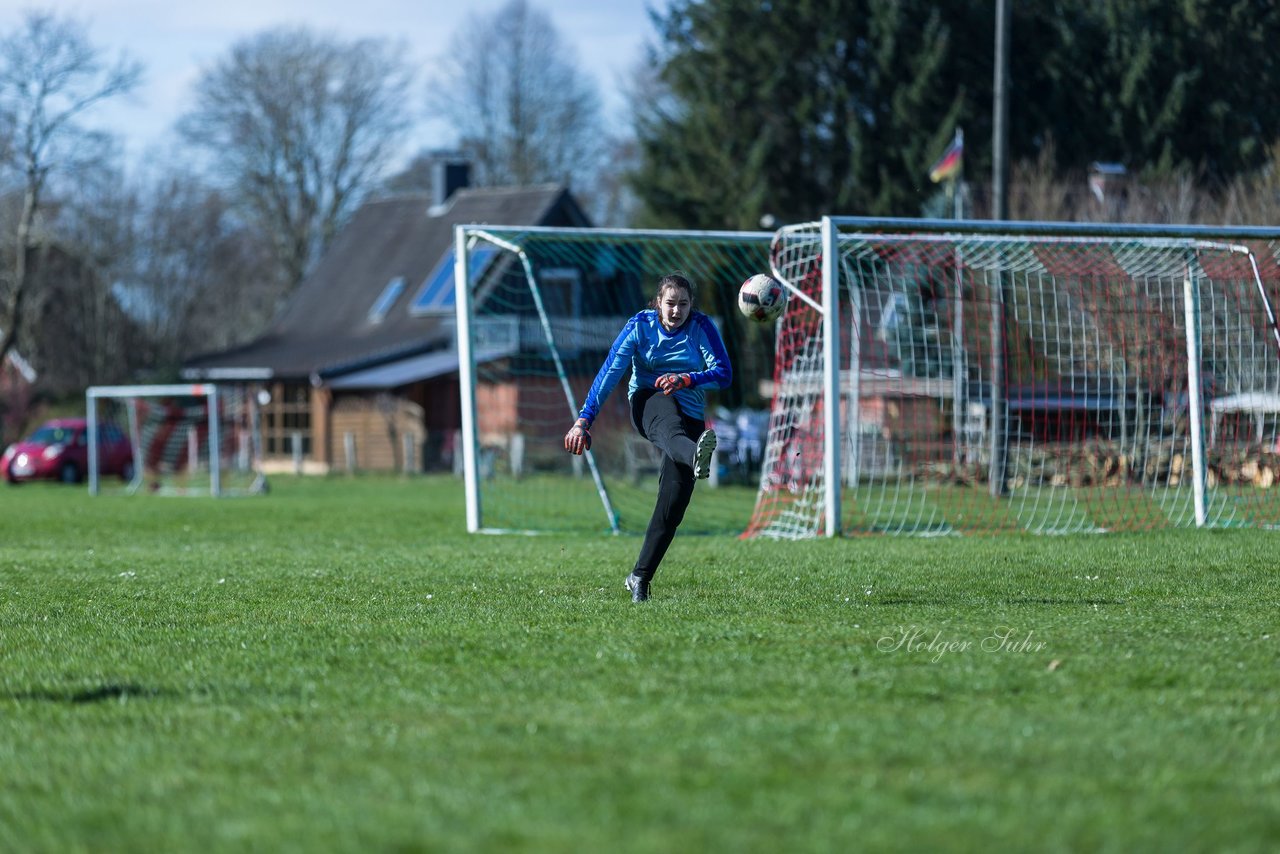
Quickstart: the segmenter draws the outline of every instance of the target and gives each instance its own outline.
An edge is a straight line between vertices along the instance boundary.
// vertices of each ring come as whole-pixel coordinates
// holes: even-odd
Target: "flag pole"
[[[949,192],[952,196],[953,218],[959,220],[964,219],[963,200],[963,185],[964,163],[963,157],[961,157],[958,167],[949,184]],[[964,139],[963,128],[957,127],[953,144],[958,150],[963,151]]]
[[[958,467],[967,460],[967,438],[965,434],[967,368],[965,364],[964,331],[963,324],[964,316],[961,250],[954,246],[955,260],[952,285],[952,362],[953,384],[952,393],[953,465]],[[948,191],[951,198],[953,219],[958,221],[964,219],[963,156],[957,170],[948,182]],[[963,129],[957,126],[953,146],[963,152]]]

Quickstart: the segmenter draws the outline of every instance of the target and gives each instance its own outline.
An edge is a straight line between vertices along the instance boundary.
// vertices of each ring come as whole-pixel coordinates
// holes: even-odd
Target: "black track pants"
[[[695,474],[693,467],[697,438],[705,428],[703,422],[683,415],[674,396],[663,395],[658,389],[639,389],[631,399],[632,421],[639,433],[663,452],[656,503],[634,570],[647,579],[653,578],[682,520],[694,490]]]

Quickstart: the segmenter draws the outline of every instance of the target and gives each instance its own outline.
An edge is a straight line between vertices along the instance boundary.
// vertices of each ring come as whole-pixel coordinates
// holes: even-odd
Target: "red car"
[[[0,457],[0,474],[11,483],[37,479],[53,479],[68,483],[78,483],[88,472],[88,445],[86,420],[82,418],[67,418],[48,421],[26,439],[9,446]],[[133,479],[134,469],[132,448],[128,436],[114,424],[98,424],[99,471],[101,475],[117,475],[126,480]]]

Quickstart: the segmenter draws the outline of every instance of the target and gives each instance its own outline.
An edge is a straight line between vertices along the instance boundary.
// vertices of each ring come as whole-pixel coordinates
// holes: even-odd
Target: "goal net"
[[[224,496],[266,491],[266,483],[258,464],[261,449],[257,404],[247,389],[209,384],[183,385],[98,386],[87,389],[86,405],[89,424],[88,477],[91,494],[109,493]]]
[[[536,228],[519,229],[460,227],[454,252],[468,260],[454,269],[461,282],[457,300],[462,379],[464,453],[469,531],[565,531],[643,533],[654,507],[659,460],[656,450],[631,427],[624,376],[593,425],[593,448],[581,458],[566,453],[562,442],[613,342],[629,317],[649,305],[661,275],[680,269],[696,283],[695,305],[717,324],[735,369],[734,388],[709,394],[706,415],[722,434],[711,481],[701,483],[681,532],[742,532],[753,506],[763,445],[763,418],[754,439],[749,426],[738,427],[744,403],[761,402],[753,383],[771,372],[773,327],[749,323],[736,308],[737,287],[750,275],[768,270],[769,233],[738,233]]]
[[[1272,243],[1198,230],[1190,235],[1137,226],[1103,237],[1052,226],[1058,233],[962,233],[937,221],[881,223],[830,218],[779,230],[771,254],[774,273],[807,299],[792,299],[779,323],[767,449],[749,536],[806,537],[843,532],[943,533],[1010,530],[1049,533],[1186,526],[1274,525],[1279,521],[1280,341],[1272,306],[1280,278]]]

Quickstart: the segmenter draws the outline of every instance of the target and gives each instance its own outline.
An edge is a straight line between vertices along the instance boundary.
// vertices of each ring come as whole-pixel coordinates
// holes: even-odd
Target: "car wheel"
[[[71,484],[78,483],[80,479],[80,472],[75,464],[69,462],[62,465],[59,474],[59,478],[61,482]]]

